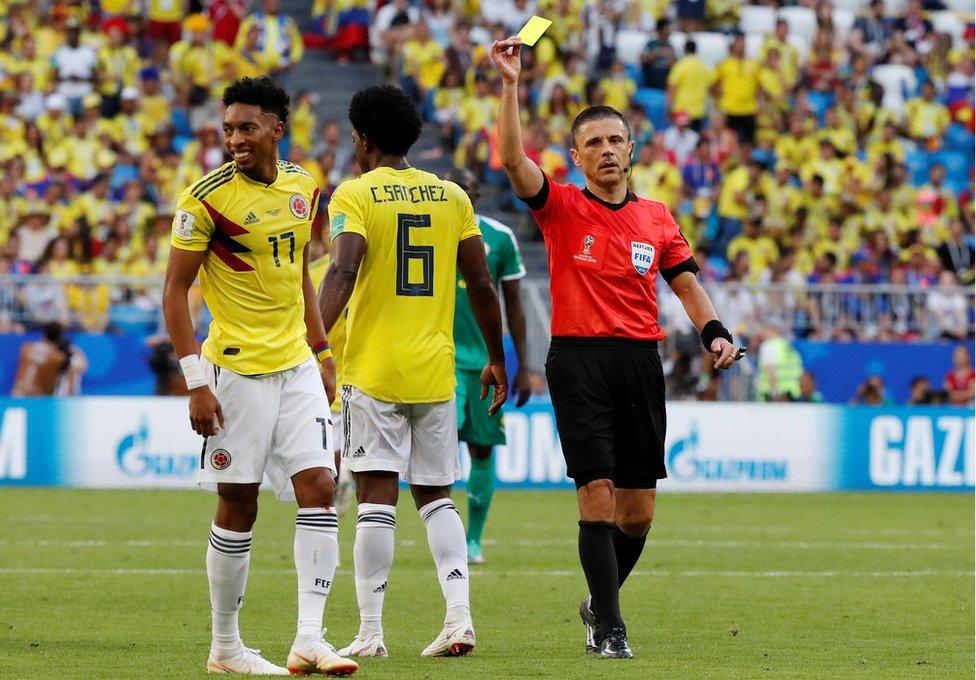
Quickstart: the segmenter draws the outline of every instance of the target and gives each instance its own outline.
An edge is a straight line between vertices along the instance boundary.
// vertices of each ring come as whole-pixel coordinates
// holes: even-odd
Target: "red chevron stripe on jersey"
[[[248,253],[253,252],[234,238],[251,233],[243,227],[230,220],[205,201],[200,201],[208,212],[215,225],[215,231],[210,244],[211,251],[222,261],[234,271],[239,272],[255,271],[253,267],[239,257],[234,253]]]

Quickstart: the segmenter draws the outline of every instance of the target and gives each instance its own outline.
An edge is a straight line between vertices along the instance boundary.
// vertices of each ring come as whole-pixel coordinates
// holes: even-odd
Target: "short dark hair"
[[[277,116],[282,123],[287,123],[290,100],[289,96],[279,84],[267,76],[262,76],[257,78],[245,77],[234,82],[225,89],[222,98],[223,104],[227,106],[236,103],[258,106],[263,112]]]
[[[352,98],[348,113],[349,119],[354,129],[359,135],[367,138],[386,154],[405,155],[420,136],[422,125],[421,118],[413,101],[396,85],[372,86],[359,91]]]
[[[684,50],[685,54],[693,54],[697,52],[697,45],[695,41],[690,39],[685,42]]]
[[[625,117],[613,107],[605,106],[591,106],[580,112],[572,123],[571,132],[572,143],[575,148],[578,130],[586,123],[604,119],[615,118],[619,120],[624,126],[627,131],[629,141],[632,137],[629,125]]]

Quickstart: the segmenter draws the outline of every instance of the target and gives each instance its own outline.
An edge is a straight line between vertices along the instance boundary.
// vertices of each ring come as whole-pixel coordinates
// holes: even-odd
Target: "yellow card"
[[[518,33],[518,37],[521,39],[522,43],[530,46],[534,46],[548,28],[552,25],[552,21],[543,18],[539,16],[533,16]]]

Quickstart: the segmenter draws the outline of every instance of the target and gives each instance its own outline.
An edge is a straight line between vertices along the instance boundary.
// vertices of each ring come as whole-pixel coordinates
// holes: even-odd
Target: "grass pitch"
[[[972,495],[699,495],[661,494],[649,545],[622,595],[635,661],[604,661],[582,654],[583,630],[575,613],[585,585],[576,560],[575,498],[568,492],[498,492],[486,534],[487,564],[472,571],[472,596],[479,646],[469,658],[421,660],[419,652],[439,631],[444,608],[422,526],[406,494],[401,498],[396,555],[385,606],[385,632],[391,658],[364,661],[357,677],[381,679],[608,678],[972,678],[974,665],[974,521]],[[201,492],[154,492],[6,489],[0,491],[0,678],[202,678],[209,644],[209,609],[203,557],[214,498]],[[244,642],[283,664],[294,632],[295,599],[292,560],[293,508],[264,495],[254,541],[247,602],[240,616]],[[352,569],[353,517],[348,512],[341,529],[342,560],[327,610],[328,637],[337,647],[350,641],[358,625]]]

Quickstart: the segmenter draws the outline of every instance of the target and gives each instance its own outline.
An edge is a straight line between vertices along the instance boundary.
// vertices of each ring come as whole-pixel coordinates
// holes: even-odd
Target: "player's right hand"
[[[190,391],[189,409],[191,426],[196,433],[206,437],[215,435],[219,428],[224,428],[224,417],[220,403],[208,386],[204,385]],[[215,417],[219,427],[215,423]]]
[[[490,53],[490,57],[497,70],[505,83],[514,84],[518,79],[521,69],[520,49],[522,44],[521,40],[516,35],[504,40],[493,42]],[[511,47],[511,53],[508,52]]]
[[[488,395],[490,387],[492,390],[492,398],[488,410],[489,415],[495,415],[502,406],[507,401],[508,385],[508,380],[504,364],[488,364],[484,368],[481,374],[482,389],[480,398],[484,400]]]

